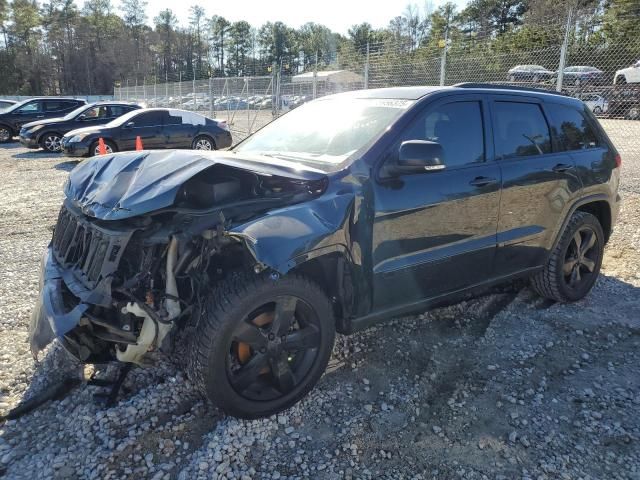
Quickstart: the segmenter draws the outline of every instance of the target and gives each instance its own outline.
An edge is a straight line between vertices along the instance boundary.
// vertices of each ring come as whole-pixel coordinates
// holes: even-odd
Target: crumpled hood
[[[277,165],[255,162],[249,157],[241,158],[229,152],[200,152],[185,150],[128,152],[94,157],[81,163],[73,169],[65,186],[65,195],[87,215],[104,220],[118,220],[132,217],[171,206],[174,202],[181,185],[200,172],[218,163],[266,175],[277,175],[304,180],[314,180],[324,177],[323,173],[313,169],[301,169],[299,165]]]
[[[58,123],[64,121],[64,117],[60,117],[56,118],[52,118],[40,120],[35,121],[24,124],[22,127],[27,129],[40,125],[54,123]]]

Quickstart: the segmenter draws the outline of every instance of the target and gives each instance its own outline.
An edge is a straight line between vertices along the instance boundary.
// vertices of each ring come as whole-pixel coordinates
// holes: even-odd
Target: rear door
[[[163,111],[152,110],[150,111],[142,111],[121,127],[118,142],[118,146],[120,150],[131,150],[135,149],[136,138],[140,136],[144,149],[156,149],[165,148],[166,141],[163,132]]]
[[[427,106],[401,135],[386,161],[393,161],[401,142],[411,140],[428,140],[440,143],[444,151],[445,169],[381,179],[375,184],[375,214],[373,235],[374,309],[411,303],[457,290],[484,281],[492,276],[492,264],[495,251],[500,191],[500,171],[493,158],[488,125],[487,100],[481,95],[457,95]]]
[[[552,139],[550,125],[541,101],[535,98],[521,96],[493,95],[491,104],[494,138],[497,159],[501,169],[502,183],[495,269],[498,276],[511,274],[543,264],[555,238],[558,224],[564,217],[569,207],[578,195],[581,187],[574,162],[570,155],[560,150]]]
[[[183,118],[182,116],[172,115],[170,111],[165,112],[165,123],[164,132],[167,144],[167,148],[191,148],[193,140],[194,133],[197,127],[190,123],[186,123],[188,119]]]

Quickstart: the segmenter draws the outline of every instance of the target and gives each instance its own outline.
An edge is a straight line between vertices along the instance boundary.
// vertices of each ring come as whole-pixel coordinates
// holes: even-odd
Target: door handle
[[[470,185],[480,187],[486,186],[497,182],[496,178],[489,177],[479,176],[469,182]]]
[[[568,164],[560,163],[556,165],[551,169],[555,172],[559,172],[558,173],[564,172],[574,167],[572,166],[574,165]]]

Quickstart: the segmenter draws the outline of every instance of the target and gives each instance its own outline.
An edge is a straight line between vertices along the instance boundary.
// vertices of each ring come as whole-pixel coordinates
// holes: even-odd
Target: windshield
[[[91,107],[90,105],[84,105],[72,111],[63,117],[64,120],[70,120],[74,118],[81,113]]]
[[[105,127],[111,128],[121,126],[140,113],[141,113],[141,110],[133,110],[119,117],[118,117],[105,125]]]
[[[301,106],[268,125],[236,147],[235,151],[271,156],[288,160],[297,160],[315,163],[324,163],[337,164],[342,162],[377,136],[414,102],[408,100],[388,99],[374,99],[334,98],[317,100]]]

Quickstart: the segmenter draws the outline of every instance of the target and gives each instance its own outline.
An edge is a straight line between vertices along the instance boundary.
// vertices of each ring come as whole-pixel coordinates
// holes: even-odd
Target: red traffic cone
[[[107,153],[106,148],[104,141],[102,137],[100,137],[98,143],[98,147],[99,155],[104,155]]]
[[[135,147],[136,151],[140,151],[144,149],[143,148],[142,141],[140,136],[137,136],[136,138]]]

